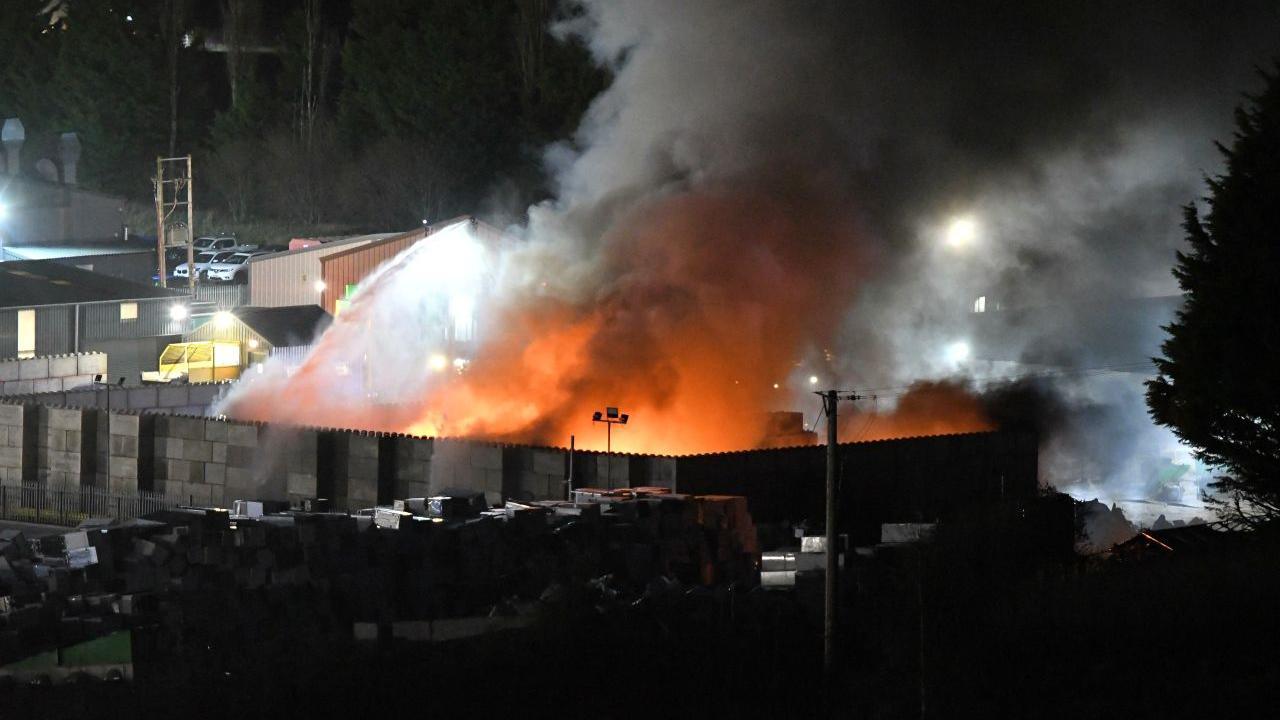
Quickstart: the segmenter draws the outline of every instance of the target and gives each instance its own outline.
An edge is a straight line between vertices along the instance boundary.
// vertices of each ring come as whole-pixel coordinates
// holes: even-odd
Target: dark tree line
[[[55,155],[58,133],[80,132],[84,149],[79,179],[84,186],[147,203],[157,154],[194,154],[202,210],[216,210],[227,223],[284,222],[292,226],[399,227],[481,209],[499,196],[517,207],[545,194],[540,149],[571,134],[588,103],[609,80],[578,43],[553,37],[550,27],[576,10],[568,0],[143,0],[103,2],[95,0],[12,0],[0,17],[0,115],[21,117],[29,133],[24,165]]]

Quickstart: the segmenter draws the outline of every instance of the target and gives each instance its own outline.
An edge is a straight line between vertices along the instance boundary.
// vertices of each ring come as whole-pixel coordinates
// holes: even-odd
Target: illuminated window
[[[976,299],[974,303],[973,310],[976,313],[981,313],[985,312],[986,308],[986,296],[981,296]]]
[[[30,358],[35,356],[35,311],[29,309],[18,311],[18,344],[17,349],[19,358]]]
[[[136,320],[138,316],[138,308],[137,303],[120,303],[120,321]]]

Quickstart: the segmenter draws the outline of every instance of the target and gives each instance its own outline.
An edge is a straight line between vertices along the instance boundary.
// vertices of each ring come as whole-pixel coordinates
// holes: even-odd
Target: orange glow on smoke
[[[838,434],[841,442],[878,440],[895,438],[990,431],[996,429],[978,399],[967,386],[959,383],[941,381],[915,383],[898,399],[895,407],[890,411],[876,410],[877,403],[867,400],[857,401],[856,409],[846,412],[842,403]]]
[[[556,285],[556,274],[585,258],[557,256],[539,275],[552,281],[502,288],[478,311],[483,317],[482,337],[464,373],[431,371],[425,358],[403,365],[399,376],[374,378],[394,397],[380,401],[338,391],[334,371],[339,365],[351,375],[389,372],[372,360],[401,347],[414,328],[393,328],[371,338],[369,330],[385,315],[398,259],[367,281],[348,309],[334,321],[302,368],[290,376],[242,384],[223,409],[229,416],[314,426],[384,430],[431,436],[464,436],[522,443],[565,446],[573,434],[580,448],[605,449],[605,427],[591,421],[592,413],[614,405],[631,416],[630,424],[612,429],[614,451],[677,454],[752,448],[762,444],[767,412],[814,402],[805,375],[792,389],[785,386],[799,358],[829,344],[840,319],[849,309],[862,265],[857,234],[848,221],[823,210],[838,204],[813,200],[813,187],[789,197],[776,193],[682,194],[651,203],[600,236],[587,280],[567,289]],[[935,394],[903,398],[897,413],[875,415],[862,439],[988,428],[972,400]],[[536,276],[538,254],[526,248],[511,259]],[[852,414],[841,431],[856,434],[862,422]]]

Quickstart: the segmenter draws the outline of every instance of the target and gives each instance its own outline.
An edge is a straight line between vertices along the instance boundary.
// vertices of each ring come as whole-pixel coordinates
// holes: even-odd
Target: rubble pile
[[[502,508],[488,508],[479,493],[453,492],[439,497],[405,499],[362,515],[322,512],[323,502],[306,503],[307,510],[285,509],[266,503],[237,502],[234,509],[183,507],[120,523],[87,521],[76,531],[29,541],[16,531],[0,532],[0,665],[44,648],[78,642],[120,629],[150,623],[181,624],[184,600],[260,592],[290,602],[320,602],[341,621],[382,623],[460,617],[485,613],[510,599],[537,600],[555,586],[606,582],[612,587],[641,593],[656,580],[673,585],[758,584],[759,556],[754,527],[742,497],[677,495],[658,488],[622,491],[577,491],[574,502],[509,502]]]

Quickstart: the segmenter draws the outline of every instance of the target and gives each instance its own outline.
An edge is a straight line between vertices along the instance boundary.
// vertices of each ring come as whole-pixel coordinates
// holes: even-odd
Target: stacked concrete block
[[[226,469],[222,471],[223,503],[229,503],[236,499],[262,498],[260,463],[258,457],[261,450],[261,426],[255,424],[209,420],[207,425],[221,425],[221,428],[215,428],[210,431],[215,440],[212,446],[212,463],[223,463]],[[212,484],[218,480],[216,469],[209,479]],[[225,439],[220,438],[225,429]]]
[[[112,493],[133,494],[139,492],[140,418],[136,415],[103,412],[99,414],[97,451],[98,455],[96,487]]]
[[[0,403],[0,485],[17,486],[22,484],[23,468],[23,445],[24,409],[23,405]]]
[[[35,457],[36,467],[35,479],[38,484],[51,489],[76,489],[81,486],[82,456],[84,437],[85,411],[81,409],[39,406],[36,411]],[[93,483],[90,477],[87,484]]]
[[[542,500],[565,499],[566,451],[552,448],[513,447],[508,449],[505,455],[507,463],[506,472],[509,477],[518,478],[518,486],[514,488],[507,488],[508,493],[521,500]]]
[[[378,498],[378,464],[379,436],[373,433],[351,431],[338,433],[335,438],[335,448],[334,499],[346,504],[347,508],[356,509],[376,506]]]
[[[399,498],[427,497],[431,495],[432,458],[434,450],[435,439],[405,436],[397,438],[396,447],[397,454],[395,495]]]
[[[317,432],[311,429],[289,428],[286,436],[278,443],[281,456],[275,464],[280,467],[279,472],[284,473],[286,499],[300,507],[304,499],[318,496],[317,459]],[[273,496],[263,499],[278,499]]]
[[[630,458],[625,455],[601,453],[596,455],[596,474],[599,487],[611,489],[627,488],[631,486],[630,477]]]
[[[212,458],[212,444],[205,439],[205,419],[198,417],[174,416],[157,416],[154,426],[154,490],[175,499],[189,500],[198,495],[203,502],[207,495],[205,478],[205,466]]]
[[[0,395],[8,396],[59,392],[91,385],[94,374],[105,373],[107,364],[105,353],[86,353],[0,361]]]
[[[440,494],[445,488],[456,488],[485,493],[486,499],[490,504],[500,504],[504,495],[503,479],[504,456],[503,447],[492,444],[453,439],[437,439],[435,443],[431,462],[430,495]]]

